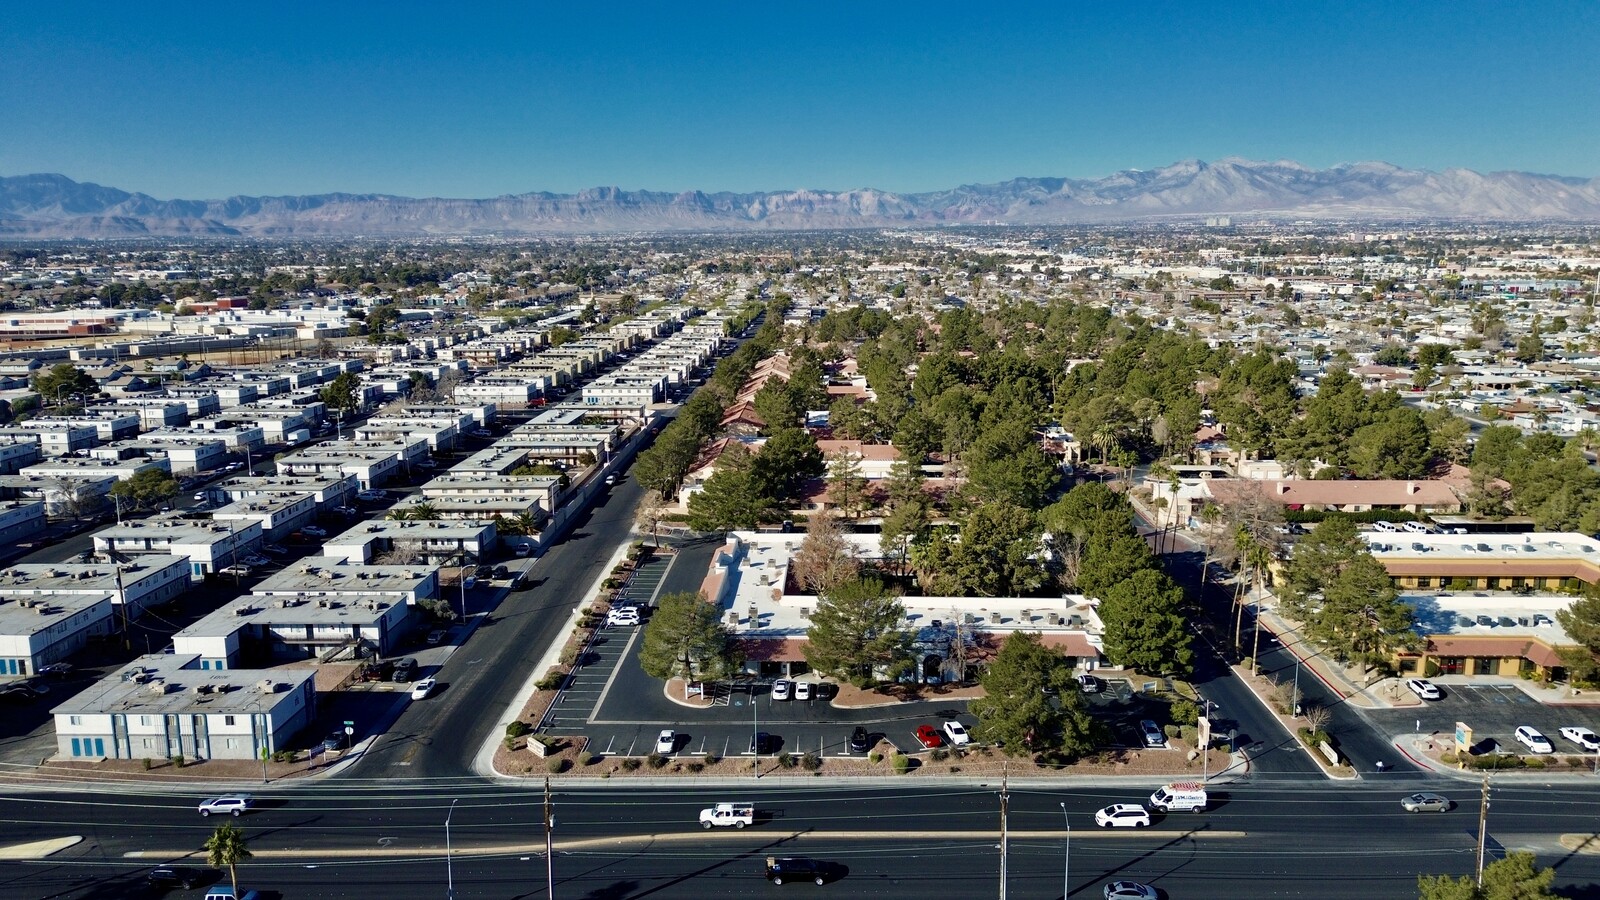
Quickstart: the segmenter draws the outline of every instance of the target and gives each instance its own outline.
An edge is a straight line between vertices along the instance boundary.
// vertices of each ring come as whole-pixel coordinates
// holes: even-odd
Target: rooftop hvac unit
[[[45,605],[41,602],[35,604],[34,609],[37,614],[44,615],[54,612],[52,608]]]
[[[233,614],[237,617],[247,616],[253,613],[254,609],[249,606],[241,606],[234,609]]]
[[[989,614],[989,622],[992,624],[1000,624],[1002,620],[1002,614],[998,611],[994,611]]]
[[[729,610],[726,615],[726,622],[728,626],[733,627],[738,625],[739,617],[736,610]]]
[[[330,608],[332,602],[327,599],[320,599],[316,601],[319,608]]]
[[[165,695],[168,691],[168,684],[164,679],[157,678],[147,681],[147,689],[149,693],[156,695]]]
[[[1047,617],[1048,624],[1052,626],[1057,626],[1061,624],[1061,618],[1060,614],[1054,612],[1050,612]]]

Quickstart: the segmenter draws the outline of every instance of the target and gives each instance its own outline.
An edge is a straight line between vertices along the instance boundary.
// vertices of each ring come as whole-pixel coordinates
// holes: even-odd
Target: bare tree
[[[807,524],[807,533],[792,561],[791,566],[796,579],[803,588],[813,593],[821,593],[858,575],[861,566],[853,545],[846,540],[836,520],[827,515],[813,515]]]
[[[1305,705],[1302,711],[1302,715],[1309,729],[1314,732],[1322,731],[1331,719],[1331,712],[1325,707],[1317,705]]]
[[[638,510],[637,516],[640,527],[648,531],[651,535],[655,546],[660,548],[659,528],[670,514],[671,504],[654,491],[646,491]]]
[[[389,565],[393,566],[406,565],[413,565],[421,562],[421,557],[412,547],[402,545],[398,545],[375,558],[374,562],[379,565]]]

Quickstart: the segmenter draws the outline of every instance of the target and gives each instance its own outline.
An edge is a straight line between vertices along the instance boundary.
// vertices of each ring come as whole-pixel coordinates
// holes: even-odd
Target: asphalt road
[[[346,777],[364,780],[464,778],[471,775],[473,759],[510,704],[516,700],[524,682],[546,647],[561,639],[573,608],[589,599],[588,592],[605,567],[616,547],[627,540],[632,526],[632,511],[643,491],[632,479],[623,479],[576,523],[572,532],[536,561],[522,589],[505,594],[482,618],[468,640],[434,674],[442,688],[435,701],[411,703],[363,755]]]
[[[561,789],[554,793],[555,895],[568,898],[733,898],[764,890],[761,859],[768,855],[811,855],[839,865],[836,884],[784,888],[843,897],[983,897],[999,891],[999,784],[743,786],[737,790],[697,786]],[[1158,816],[1149,829],[1096,829],[1092,811],[1106,804],[1141,800],[1149,786],[1010,787],[1006,861],[1012,897],[1062,897],[1063,863],[1070,865],[1071,898],[1095,898],[1106,880],[1128,878],[1154,883],[1170,898],[1396,898],[1413,896],[1418,873],[1469,873],[1474,861],[1478,800],[1472,785],[1429,784],[1455,798],[1458,807],[1446,814],[1404,814],[1398,792],[1371,784],[1283,783],[1218,787],[1207,813]],[[483,786],[452,791],[401,784],[355,792],[336,784],[302,787],[265,798],[261,808],[236,820],[256,857],[240,867],[241,882],[280,898],[441,897],[452,879],[456,898],[545,897],[542,794],[538,787]],[[0,824],[31,839],[81,834],[83,841],[42,861],[0,861],[0,897],[129,898],[152,896],[138,881],[156,863],[198,864],[186,858],[218,824],[194,813],[194,795],[0,797]],[[1600,857],[1570,854],[1558,844],[1561,833],[1593,830],[1595,789],[1532,785],[1495,788],[1489,816],[1490,858],[1509,849],[1533,849],[1571,897],[1600,897]],[[752,802],[760,812],[754,828],[704,832],[694,822],[699,808],[722,799]],[[445,818],[451,819],[449,863],[445,851]]]

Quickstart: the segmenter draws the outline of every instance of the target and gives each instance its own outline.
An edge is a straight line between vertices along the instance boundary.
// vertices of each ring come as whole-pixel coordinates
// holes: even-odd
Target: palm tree
[[[212,836],[203,845],[208,854],[208,863],[214,867],[227,867],[235,896],[239,895],[236,866],[239,862],[251,858],[243,832],[231,823],[223,823],[217,827]]]

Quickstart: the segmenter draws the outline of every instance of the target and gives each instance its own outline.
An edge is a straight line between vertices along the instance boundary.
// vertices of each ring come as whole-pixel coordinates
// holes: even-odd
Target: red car
[[[918,726],[915,731],[915,736],[924,748],[937,748],[943,746],[944,740],[937,730],[932,725],[924,724]]]

